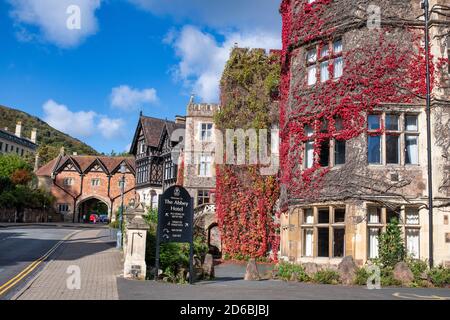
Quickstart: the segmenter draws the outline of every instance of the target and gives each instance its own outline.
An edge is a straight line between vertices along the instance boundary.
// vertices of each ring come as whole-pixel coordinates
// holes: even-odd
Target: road
[[[0,299],[8,299],[18,290],[34,275],[44,266],[47,260],[55,252],[52,250],[57,250],[62,240],[77,230],[70,228],[38,227],[15,227],[13,228],[0,228]]]

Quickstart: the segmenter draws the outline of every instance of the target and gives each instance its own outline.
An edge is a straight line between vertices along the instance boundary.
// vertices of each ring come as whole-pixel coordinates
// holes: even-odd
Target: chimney
[[[60,149],[60,156],[65,156],[65,149],[66,148],[62,147]]]
[[[34,143],[36,144],[37,140],[37,129],[35,128],[33,128],[31,132],[31,136],[30,140]]]
[[[178,124],[185,124],[186,122],[186,118],[184,116],[176,115],[175,118],[175,123]]]
[[[4,130],[8,132],[9,128],[7,127],[5,127]]]
[[[37,172],[39,168],[40,162],[40,156],[39,152],[37,152],[35,157],[34,172]]]
[[[15,135],[20,138],[21,137],[22,129],[22,122],[20,121],[18,121],[16,125],[16,128]]]
[[[73,152],[73,156],[77,156],[79,154],[77,152]]]

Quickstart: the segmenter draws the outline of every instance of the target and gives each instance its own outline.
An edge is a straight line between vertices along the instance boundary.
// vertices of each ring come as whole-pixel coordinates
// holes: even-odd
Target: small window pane
[[[371,130],[377,130],[381,128],[380,123],[380,115],[369,115],[368,118],[368,129]]]
[[[405,138],[405,163],[408,164],[414,164],[414,165],[418,164],[418,137],[416,136],[406,135]]]
[[[304,209],[304,223],[307,224],[313,224],[314,222],[314,216],[313,209],[311,208],[307,208],[309,209]]]
[[[386,138],[386,162],[389,164],[399,164],[400,137],[396,135],[387,135]]]
[[[329,49],[328,45],[324,45],[321,49],[321,53],[320,54],[321,58],[327,57],[329,54]]]
[[[343,228],[337,228],[333,230],[333,257],[343,257],[344,255],[345,241],[345,229]]]
[[[344,62],[342,57],[341,57],[334,59],[334,78],[336,79],[342,77],[343,73]]]
[[[369,136],[368,139],[368,162],[371,164],[380,164],[381,162],[381,137],[379,136]]]
[[[342,40],[338,40],[333,43],[333,48],[334,54],[337,54],[342,52],[343,51],[343,47]]]
[[[413,225],[419,225],[419,212],[417,208],[406,208],[406,224]]]
[[[420,235],[420,231],[417,229],[406,229],[406,245],[408,254],[414,258],[419,258],[419,250],[420,238],[419,240]]]
[[[307,78],[308,85],[312,85],[316,84],[317,80],[317,75],[316,66],[314,65],[309,67],[308,68],[308,80]]]
[[[396,115],[386,115],[386,128],[387,130],[398,131],[399,129],[399,117]]]
[[[321,257],[329,257],[329,245],[330,247],[329,238],[329,229],[328,227],[326,228],[318,228],[318,256]]]
[[[372,224],[377,224],[381,222],[381,208],[377,207],[369,207],[368,212],[369,213],[368,222]]]
[[[304,232],[304,249],[303,247],[304,256],[308,257],[312,257],[313,255],[313,229],[305,229]]]
[[[372,259],[378,258],[379,254],[379,240],[378,240],[380,233],[380,229],[378,228],[369,228],[369,258]]]
[[[334,222],[337,223],[341,223],[345,222],[345,208],[336,208],[334,211]]]
[[[313,63],[316,62],[317,58],[317,54],[316,49],[312,49],[307,52],[307,60],[309,63]]]
[[[346,141],[344,140],[336,140],[335,143],[335,165],[341,165],[345,164],[346,160]]]
[[[329,71],[328,66],[329,68],[329,63],[327,60],[326,62],[322,62],[320,65],[321,77],[321,82],[325,82],[329,80]]]
[[[320,166],[324,167],[328,167],[329,165],[330,147],[330,141],[328,140],[324,140],[323,142],[322,140],[321,146],[319,162]]]
[[[318,210],[318,223],[320,224],[324,223],[328,223],[330,222],[329,213],[329,208],[323,208]]]
[[[306,168],[311,168],[313,167],[314,159],[314,145],[312,141],[308,141],[306,144],[305,157],[305,164]]]
[[[417,132],[418,130],[418,117],[415,115],[406,115],[405,118],[405,127],[406,131],[412,131]]]

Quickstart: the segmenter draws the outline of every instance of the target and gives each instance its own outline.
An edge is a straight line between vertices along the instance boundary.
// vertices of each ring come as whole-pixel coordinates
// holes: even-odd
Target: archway
[[[211,253],[214,257],[215,258],[220,258],[221,256],[221,245],[222,247],[220,231],[219,227],[217,223],[212,223],[208,228],[208,239],[209,253]]]
[[[107,203],[95,197],[85,199],[78,204],[78,219],[77,217],[78,222],[83,222],[88,223],[91,214],[95,214],[105,216],[109,216],[109,207]]]

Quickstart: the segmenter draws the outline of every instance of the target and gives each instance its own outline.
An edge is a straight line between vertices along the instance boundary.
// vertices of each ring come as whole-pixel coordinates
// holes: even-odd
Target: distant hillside
[[[15,132],[16,125],[17,121],[22,121],[22,136],[26,137],[30,137],[32,128],[37,128],[38,133],[37,137],[37,141],[41,158],[41,165],[51,160],[52,158],[57,156],[61,147],[64,146],[66,153],[70,153],[77,152],[78,154],[89,155],[98,155],[98,152],[83,142],[57,130],[52,127],[45,122],[38,118],[21,111],[0,105],[0,128],[8,127],[10,132]]]

